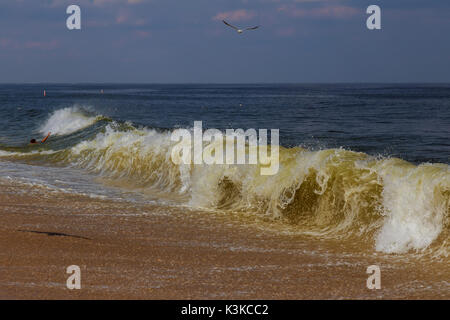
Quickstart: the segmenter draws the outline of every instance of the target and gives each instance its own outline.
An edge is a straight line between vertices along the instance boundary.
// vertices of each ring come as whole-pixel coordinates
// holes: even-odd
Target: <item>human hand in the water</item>
[[[47,136],[40,142],[43,143],[48,139],[51,134],[51,132],[49,132]]]

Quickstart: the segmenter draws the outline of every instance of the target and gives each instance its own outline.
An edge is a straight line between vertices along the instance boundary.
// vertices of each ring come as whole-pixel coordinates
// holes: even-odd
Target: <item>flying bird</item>
[[[223,19],[223,23],[228,26],[234,29],[240,34],[244,32],[245,31],[250,30],[254,30],[258,28],[259,28],[259,26],[251,27],[243,29],[240,29],[230,24],[224,20]]]

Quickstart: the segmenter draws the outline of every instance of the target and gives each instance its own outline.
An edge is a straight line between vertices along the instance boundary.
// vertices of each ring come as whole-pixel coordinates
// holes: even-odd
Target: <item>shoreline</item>
[[[449,299],[449,273],[446,258],[436,261],[363,251],[352,254],[347,244],[306,237],[281,234],[256,227],[237,218],[178,208],[95,199],[84,196],[53,192],[43,188],[0,182],[0,215],[2,222],[0,229],[0,299]],[[366,267],[378,263],[382,271],[380,291],[366,289]],[[79,265],[81,270],[81,290],[69,290],[66,286],[67,275],[66,268],[71,265]]]

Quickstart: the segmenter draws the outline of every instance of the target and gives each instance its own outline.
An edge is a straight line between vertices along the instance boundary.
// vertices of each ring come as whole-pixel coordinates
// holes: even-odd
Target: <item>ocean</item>
[[[234,84],[220,85],[184,84],[175,85],[151,84],[11,84],[0,86],[0,180],[48,188],[49,192],[78,193],[93,197],[185,208],[234,216],[242,215],[262,219],[262,224],[284,233],[302,234],[337,242],[348,239],[367,247],[367,251],[391,254],[414,254],[445,258],[449,255],[450,165],[450,84]],[[193,127],[194,121],[203,121],[203,129],[280,129],[280,167],[277,175],[261,176],[255,165],[175,165],[170,158],[173,143],[170,138],[174,130]],[[46,144],[29,145],[30,138],[42,139],[48,132],[53,132]]]

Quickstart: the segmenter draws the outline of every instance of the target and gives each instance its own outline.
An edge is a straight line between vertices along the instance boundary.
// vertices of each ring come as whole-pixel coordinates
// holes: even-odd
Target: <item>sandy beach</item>
[[[132,204],[54,192],[47,189],[2,182],[0,189],[0,215],[2,220],[0,234],[0,299],[370,299],[391,298],[412,299],[421,298],[448,299],[448,265],[445,261],[405,260],[397,256],[351,252],[351,244],[340,244],[304,237],[279,234],[254,225],[244,219],[203,212],[193,212],[186,209]],[[366,267],[377,263],[382,269],[382,290],[370,290],[366,288]],[[69,290],[66,286],[66,267],[75,264],[81,268],[81,290]]]

